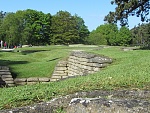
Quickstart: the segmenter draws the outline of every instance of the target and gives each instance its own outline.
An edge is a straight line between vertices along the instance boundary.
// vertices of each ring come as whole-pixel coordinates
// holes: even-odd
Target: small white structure
[[[13,49],[1,49],[1,51],[11,52],[15,50]]]

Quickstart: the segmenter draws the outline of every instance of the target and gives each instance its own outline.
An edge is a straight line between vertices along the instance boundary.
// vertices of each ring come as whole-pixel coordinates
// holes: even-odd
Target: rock
[[[139,91],[133,90],[130,91],[126,90],[110,91],[94,90],[96,91],[83,92],[79,92],[72,94],[67,95],[65,96],[61,96],[53,99],[47,102],[43,102],[28,106],[10,109],[2,110],[0,110],[0,113],[57,113],[58,111],[58,109],[66,113],[149,113],[150,109],[150,91],[148,90],[142,91],[144,90],[137,90]]]
[[[132,112],[137,113],[144,113],[150,110],[150,102],[138,100],[121,99],[113,99],[97,98],[75,98],[73,99],[72,99],[66,111],[68,112],[66,113],[134,113]],[[146,106],[144,108],[143,106],[146,102]]]

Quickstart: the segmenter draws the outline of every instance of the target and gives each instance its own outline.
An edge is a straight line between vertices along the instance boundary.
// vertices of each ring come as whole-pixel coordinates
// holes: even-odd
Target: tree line
[[[129,28],[128,28],[124,26],[119,29],[118,28],[116,24],[103,24],[105,25],[101,25],[96,28],[96,30],[93,30],[90,34],[87,42],[90,44],[105,45],[121,46],[126,46],[131,44],[132,36],[130,31]]]
[[[28,10],[20,10],[15,13],[9,12],[5,12],[1,11],[0,14],[0,40],[6,41],[9,46],[19,45],[20,44],[24,45],[28,44],[37,45],[54,45],[59,44],[63,45],[74,44],[90,44],[103,45],[124,46],[132,45],[145,46],[150,46],[150,23],[146,24],[139,25],[130,30],[129,29],[128,27],[124,26],[123,25],[120,29],[115,23],[107,23],[99,26],[94,30],[90,32],[85,24],[84,20],[76,14],[72,16],[69,12],[65,11],[60,11],[53,15],[49,14],[51,13],[45,14],[43,12],[30,9],[26,9]]]
[[[117,25],[112,23],[113,24],[106,23],[108,24],[101,25],[96,28],[97,29],[92,31],[87,39],[87,41],[89,44],[104,45],[122,46],[129,46],[127,45],[133,46],[137,46],[146,47],[150,48],[150,23],[144,24],[139,24],[130,30],[128,27],[124,26],[123,26],[120,28],[117,27]]]
[[[65,11],[60,11],[53,15],[49,14],[51,13],[45,14],[43,12],[30,9],[26,9],[28,10],[19,10],[15,13],[11,12],[6,12],[8,13],[1,11],[0,14],[0,39],[3,40],[7,42],[9,46],[21,44],[43,45],[62,44],[71,44],[84,43],[90,32],[85,24],[83,19],[76,14],[72,16],[69,12]]]

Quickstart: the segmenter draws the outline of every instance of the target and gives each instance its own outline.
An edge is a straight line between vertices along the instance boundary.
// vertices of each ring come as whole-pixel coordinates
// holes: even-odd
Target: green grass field
[[[58,61],[65,58],[69,55],[70,51],[79,49],[98,54],[104,55],[109,57],[113,59],[113,63],[107,67],[98,72],[94,74],[89,74],[91,75],[73,78],[58,82],[53,82],[46,84],[40,84],[21,86],[6,88],[0,88],[0,109],[4,109],[27,105],[32,104],[37,102],[46,101],[55,97],[59,95],[64,95],[72,93],[79,91],[102,90],[114,90],[127,89],[131,90],[144,89],[150,90],[150,51],[148,50],[121,51],[120,47],[110,47],[102,49],[93,48],[87,47],[79,47],[57,46],[48,46],[46,47],[42,47],[22,48],[19,50],[23,52],[0,52],[0,65],[6,65],[10,66],[12,72],[18,77],[29,77],[33,76],[46,77],[51,75],[55,66]]]
[[[11,71],[15,77],[21,78],[22,77],[26,78],[31,77],[50,77],[53,71],[55,66],[58,61],[59,60],[67,56],[68,52],[66,51],[65,50],[65,46],[59,47],[52,46],[50,47],[36,47],[20,48],[16,50],[12,53],[13,52],[0,52],[0,64],[2,65],[6,65],[10,67]],[[22,51],[20,52],[15,52],[17,51]]]

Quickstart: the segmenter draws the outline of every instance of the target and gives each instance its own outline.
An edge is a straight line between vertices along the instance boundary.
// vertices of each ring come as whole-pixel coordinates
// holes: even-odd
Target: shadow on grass
[[[61,57],[57,58],[56,58],[48,60],[47,62],[53,61],[61,58]]]
[[[0,60],[0,65],[2,66],[6,66],[19,64],[27,64],[29,62],[25,61],[16,61],[4,60]]]
[[[24,55],[25,55],[37,52],[47,51],[51,51],[49,50],[24,50],[20,52]]]

